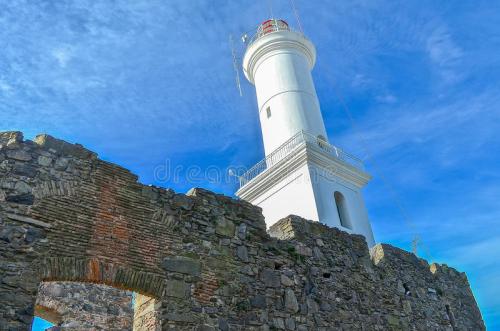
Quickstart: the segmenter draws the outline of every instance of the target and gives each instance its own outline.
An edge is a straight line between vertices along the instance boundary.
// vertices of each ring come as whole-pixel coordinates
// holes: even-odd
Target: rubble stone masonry
[[[261,210],[251,204],[196,188],[184,194],[138,183],[136,176],[124,168],[99,159],[96,154],[79,145],[70,144],[47,135],[38,135],[34,141],[24,140],[21,132],[2,132],[0,136],[0,330],[29,330],[34,316],[37,293],[48,282],[70,282],[102,284],[138,293],[133,324],[135,330],[343,330],[485,330],[484,324],[465,275],[445,265],[430,264],[412,254],[385,244],[375,246],[370,254],[364,238],[293,216],[279,221],[267,233]],[[122,330],[117,321],[110,329]]]
[[[127,331],[132,329],[132,324],[134,315],[134,311],[132,305],[132,293],[104,285],[99,284],[68,282],[42,282],[39,287],[34,314],[60,327],[52,330],[107,330],[111,329]]]

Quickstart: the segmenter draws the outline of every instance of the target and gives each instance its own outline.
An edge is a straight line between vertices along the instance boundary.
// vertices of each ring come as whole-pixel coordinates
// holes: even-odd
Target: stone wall
[[[73,281],[105,284],[151,296],[154,300],[143,300],[138,312],[140,316],[155,316],[149,324],[146,317],[141,325],[160,324],[162,330],[483,330],[484,325],[465,275],[443,265],[431,265],[409,253],[387,245],[377,245],[370,254],[364,238],[291,216],[277,223],[267,233],[261,211],[258,207],[201,189],[193,189],[186,195],[137,183],[137,177],[125,169],[101,160],[93,153],[78,145],[73,145],[46,135],[38,136],[34,142],[23,141],[21,133],[9,132],[0,135],[0,330],[27,330],[31,322],[38,286],[41,281]]]

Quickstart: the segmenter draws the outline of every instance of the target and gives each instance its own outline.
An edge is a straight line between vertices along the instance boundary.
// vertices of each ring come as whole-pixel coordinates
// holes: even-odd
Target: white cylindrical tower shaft
[[[259,109],[259,114],[266,156],[300,131],[306,131],[327,141],[327,136],[316,92],[311,74],[316,58],[316,51],[314,46],[306,37],[299,33],[291,31],[285,21],[279,20],[270,20],[263,23],[260,27],[255,38],[247,48],[243,61],[243,69],[248,80],[255,85]]]

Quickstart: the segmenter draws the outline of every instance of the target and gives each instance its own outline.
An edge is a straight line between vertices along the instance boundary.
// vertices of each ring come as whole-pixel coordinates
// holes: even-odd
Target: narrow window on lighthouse
[[[334,194],[334,197],[337,210],[340,221],[341,226],[347,228],[352,229],[352,225],[350,221],[345,198],[340,192],[336,191]]]
[[[267,107],[266,110],[267,118],[270,118],[271,116],[271,111],[270,107]]]

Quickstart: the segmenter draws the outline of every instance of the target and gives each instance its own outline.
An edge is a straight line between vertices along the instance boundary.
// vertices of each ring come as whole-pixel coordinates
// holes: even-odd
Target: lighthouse
[[[284,20],[272,19],[262,23],[248,43],[243,59],[243,70],[246,77],[255,86],[258,104],[258,110],[265,153],[265,158],[240,177],[240,188],[235,194],[239,197],[261,207],[268,227],[283,218],[291,214],[332,226],[351,233],[363,235],[370,247],[374,245],[374,238],[361,190],[372,177],[364,170],[362,161],[330,143],[325,128],[320,106],[311,73],[316,61],[316,50],[312,42],[301,33],[292,30]]]

